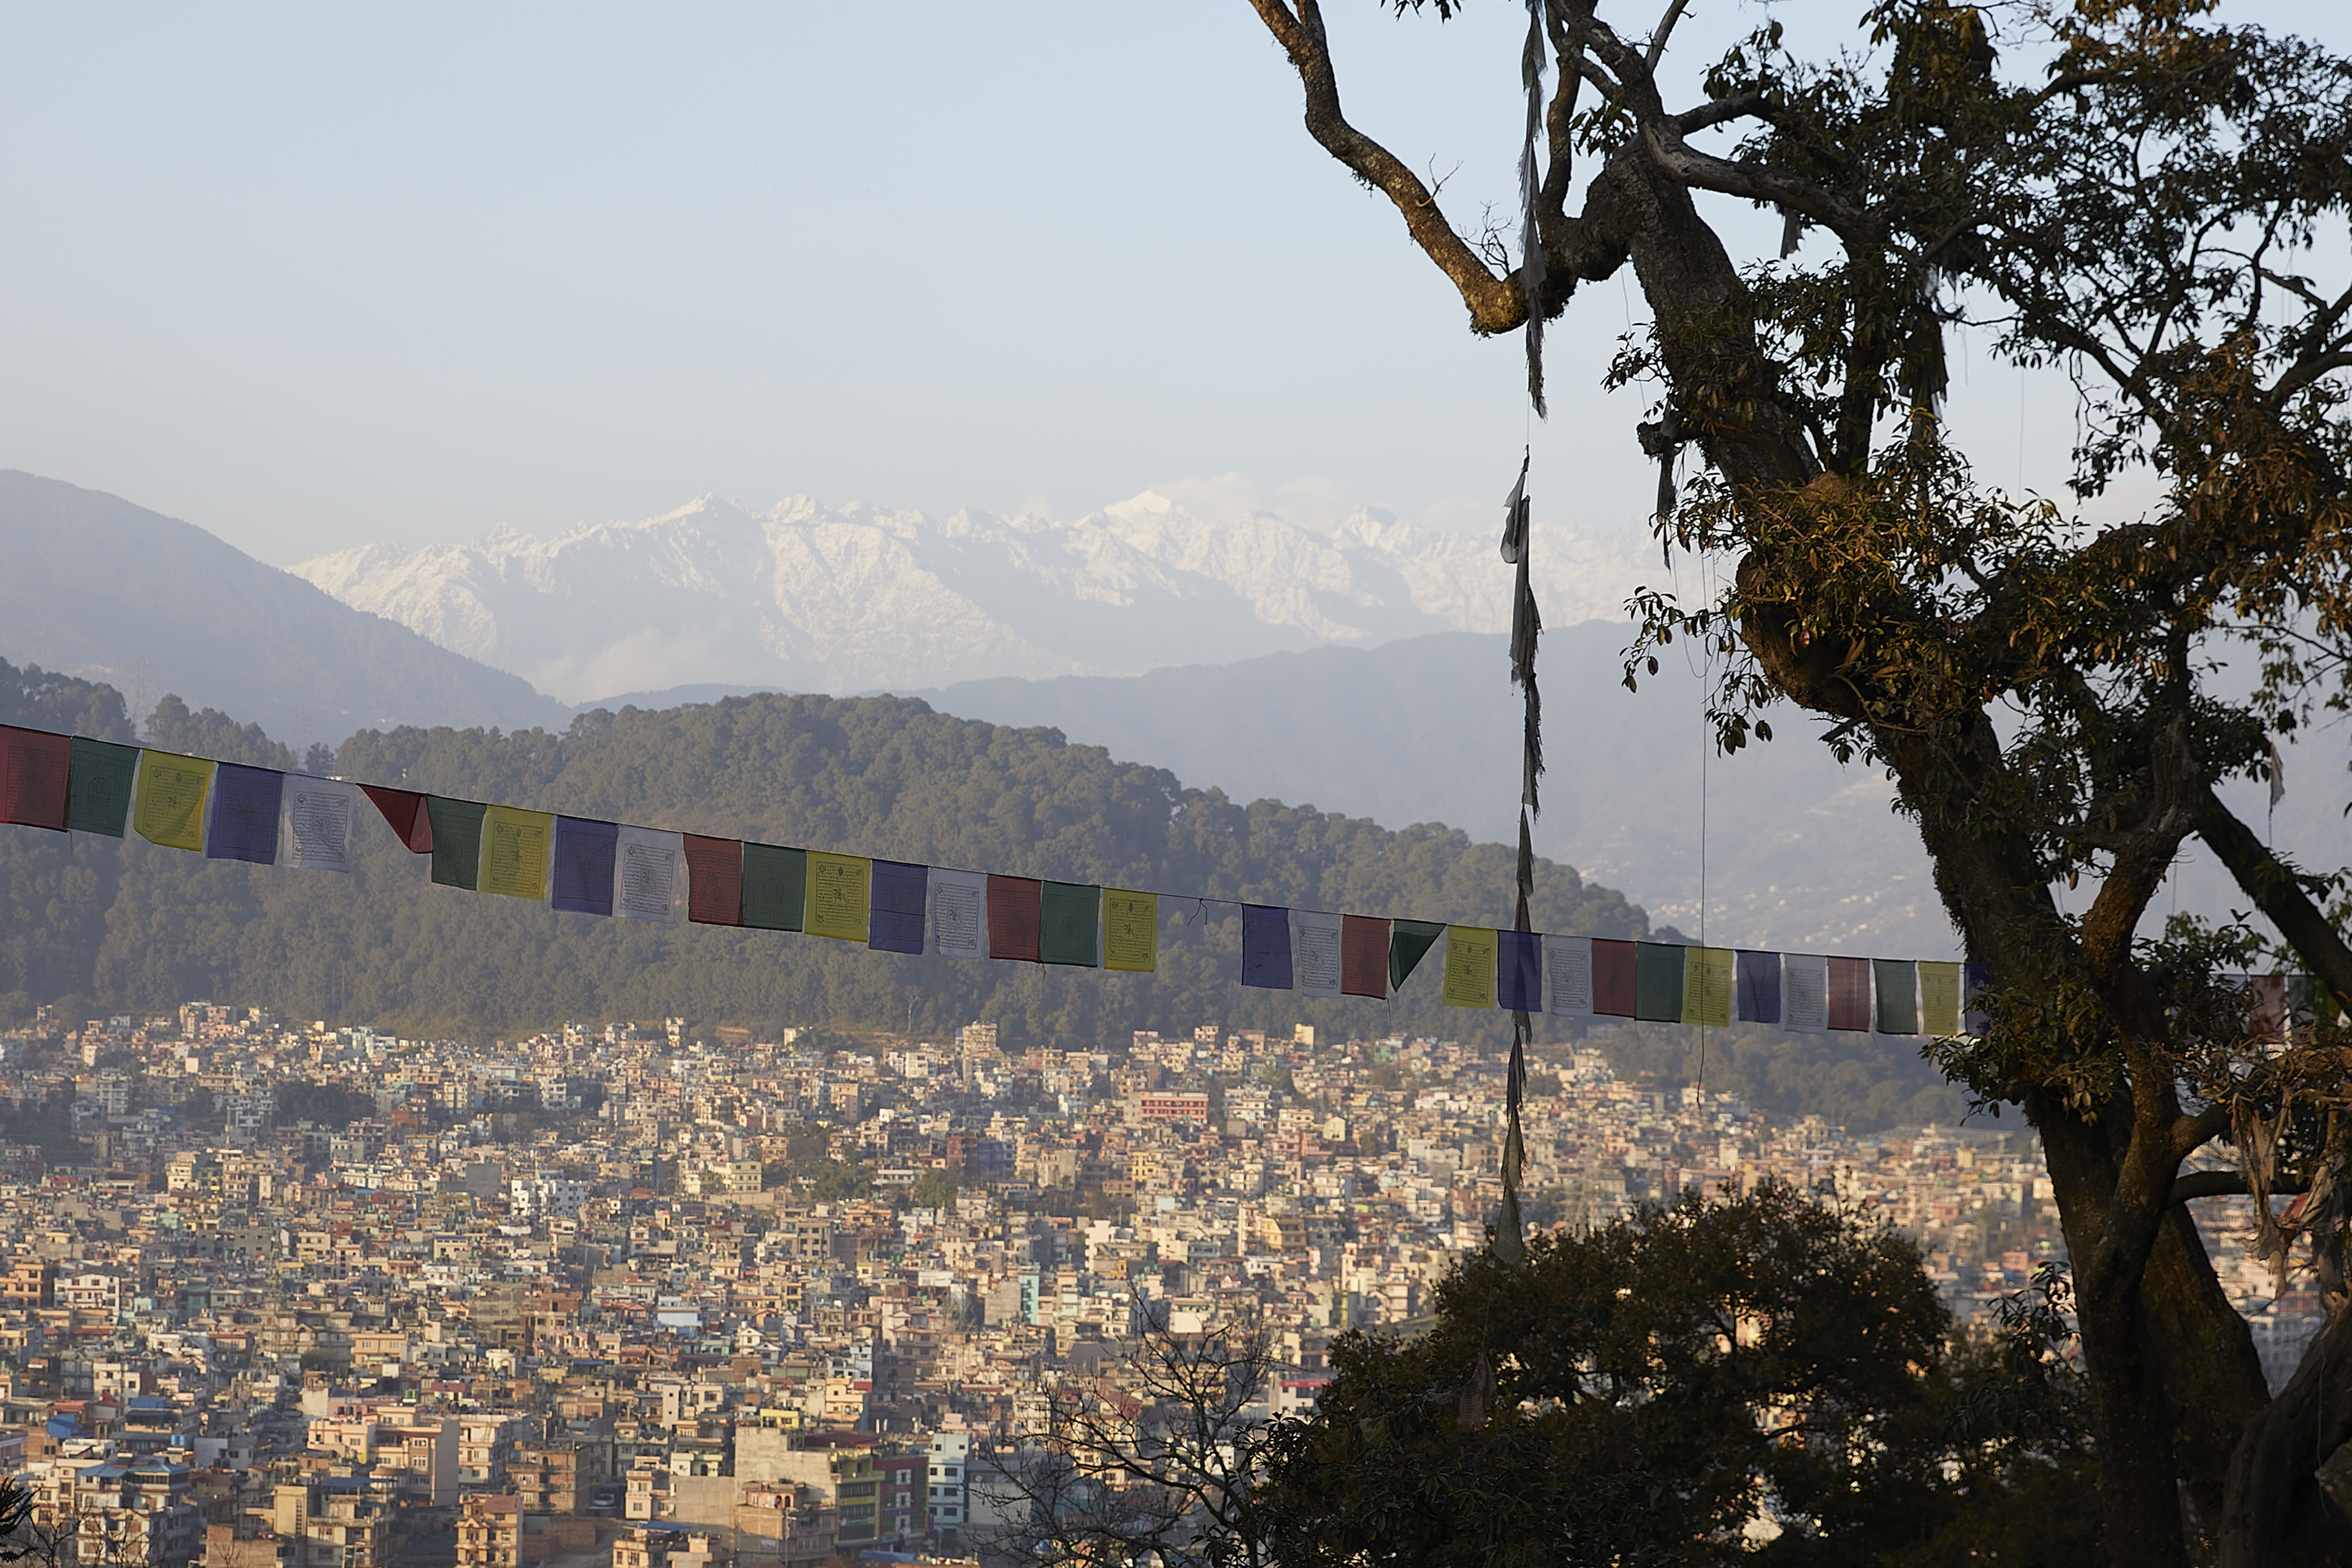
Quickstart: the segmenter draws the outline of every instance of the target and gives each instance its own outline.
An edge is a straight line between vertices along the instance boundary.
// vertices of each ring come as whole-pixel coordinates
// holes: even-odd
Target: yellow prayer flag
[[[1734,984],[1735,955],[1732,950],[1692,946],[1686,950],[1684,978],[1685,986],[1681,1021],[1685,1024],[1727,1026],[1731,1021]]]
[[[160,846],[199,852],[204,848],[205,808],[215,765],[210,760],[150,750],[141,753],[132,813],[132,826],[143,837]]]
[[[1110,970],[1153,973],[1156,970],[1157,924],[1157,894],[1106,888],[1103,892],[1104,967]]]
[[[1961,966],[1958,963],[1921,961],[1917,963],[1923,1025],[1927,1036],[1941,1037],[1956,1037],[1961,1033],[1960,1000]]]
[[[807,857],[807,905],[805,929],[807,933],[865,944],[868,942],[871,900],[871,862],[867,858],[811,851]]]
[[[1499,940],[1496,930],[1455,925],[1447,927],[1443,996],[1446,1005],[1493,1008],[1496,1004],[1496,982]]]
[[[553,820],[552,815],[493,805],[486,809],[482,822],[478,891],[538,900],[544,900]]]

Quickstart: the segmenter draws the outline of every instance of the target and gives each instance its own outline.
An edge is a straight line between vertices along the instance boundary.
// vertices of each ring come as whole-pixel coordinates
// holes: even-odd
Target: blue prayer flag
[[[558,816],[556,822],[550,904],[554,910],[608,916],[612,914],[618,835],[617,823]]]
[[[1780,952],[1740,950],[1736,954],[1736,982],[1737,1016],[1739,1021],[1778,1025],[1781,1017],[1781,963]]]
[[[926,866],[876,859],[871,862],[868,949],[918,954],[924,952],[926,895],[929,871]]]
[[[1501,930],[1497,971],[1497,1005],[1500,1009],[1532,1013],[1541,1011],[1541,937],[1536,932]]]
[[[276,861],[284,774],[277,771],[223,763],[215,766],[210,808],[211,818],[205,838],[206,858],[240,860],[267,866]]]
[[[1293,989],[1291,939],[1289,913],[1287,908],[1245,905],[1243,909],[1243,945],[1241,981],[1244,985],[1279,989]]]

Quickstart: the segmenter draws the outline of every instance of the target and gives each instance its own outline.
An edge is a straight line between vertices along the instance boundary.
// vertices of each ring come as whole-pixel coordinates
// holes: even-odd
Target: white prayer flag
[[[351,783],[289,773],[284,778],[280,802],[278,865],[350,873],[352,828],[359,796],[357,787]]]
[[[613,913],[620,917],[666,923],[675,920],[684,866],[683,835],[622,825],[618,829],[614,858]]]
[[[1784,953],[1782,961],[1782,1028],[1794,1032],[1824,1033],[1828,1028],[1827,963],[1826,956]]]
[[[988,957],[985,873],[929,868],[928,893],[927,951],[938,955],[968,958]]]
[[[1310,996],[1336,997],[1341,994],[1342,963],[1342,916],[1333,913],[1292,910],[1290,913],[1294,987],[1299,992]]]
[[[1547,935],[1543,939],[1544,982],[1549,1015],[1585,1018],[1593,1016],[1591,938]]]

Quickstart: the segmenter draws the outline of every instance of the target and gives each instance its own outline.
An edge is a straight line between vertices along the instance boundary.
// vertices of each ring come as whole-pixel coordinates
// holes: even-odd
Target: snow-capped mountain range
[[[1306,521],[1235,498],[1212,481],[1147,492],[1072,521],[961,510],[944,519],[858,504],[833,508],[796,496],[763,512],[710,495],[646,521],[584,524],[549,539],[502,529],[458,546],[369,545],[318,556],[290,570],[345,604],[402,624],[443,647],[520,676],[569,703],[706,682],[848,693],[1007,676],[1127,675],[1179,663],[1218,663],[1318,646],[1368,646],[1436,631],[1496,631],[1507,626],[1510,575],[1490,534],[1419,525],[1367,507]],[[1551,625],[1621,614],[1635,572],[1622,548],[1559,524],[1538,532],[1539,590]]]

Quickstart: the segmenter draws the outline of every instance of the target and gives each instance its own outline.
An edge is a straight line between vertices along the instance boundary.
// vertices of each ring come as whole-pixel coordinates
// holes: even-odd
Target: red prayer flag
[[[1592,938],[1592,976],[1593,1013],[1598,1016],[1632,1017],[1636,1011],[1638,961],[1637,943],[1633,941]]]
[[[1388,969],[1391,937],[1390,921],[1384,918],[1343,916],[1341,932],[1341,994],[1384,999],[1387,995]]]
[[[364,784],[362,788],[399,838],[413,853],[428,854],[433,847],[429,816],[425,809],[425,796],[419,793]]]
[[[1041,943],[1042,918],[1042,884],[1034,879],[990,874],[988,878],[986,896],[990,957],[1042,963]]]
[[[0,726],[0,821],[61,831],[66,829],[71,740],[68,736],[12,726]]]
[[[688,917],[690,922],[730,926],[741,925],[742,879],[742,847],[740,841],[688,834],[682,836],[688,875]]]
[[[1832,957],[1827,960],[1827,1027],[1833,1031],[1870,1032],[1872,1026],[1870,963],[1867,959]]]

